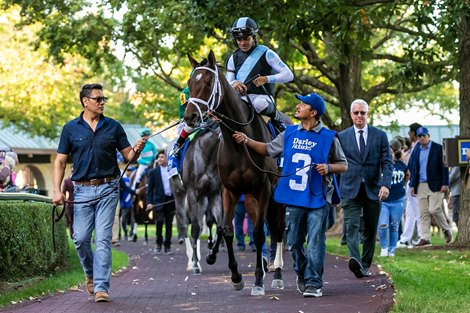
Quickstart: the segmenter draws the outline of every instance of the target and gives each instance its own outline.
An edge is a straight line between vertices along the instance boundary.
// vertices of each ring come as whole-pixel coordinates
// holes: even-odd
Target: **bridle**
[[[227,120],[236,124],[240,126],[246,126],[252,123],[254,119],[255,114],[253,105],[250,105],[250,117],[247,122],[241,122],[237,121],[218,112],[215,110],[220,106],[222,99],[222,91],[221,84],[219,78],[219,73],[217,65],[215,65],[215,69],[205,66],[200,66],[195,68],[192,77],[198,76],[194,73],[198,70],[208,70],[214,74],[214,80],[212,86],[211,94],[207,100],[195,97],[191,97],[188,99],[188,103],[192,103],[198,112],[202,123],[204,122],[204,118],[208,115],[212,115],[218,118],[220,124],[222,124],[233,132],[235,131],[227,125],[223,120]],[[201,105],[207,106],[207,111],[203,113]]]
[[[203,105],[208,108],[207,115],[213,112],[220,106],[222,96],[221,91],[221,86],[220,81],[218,77],[219,74],[217,66],[215,64],[215,69],[210,68],[206,66],[200,66],[195,68],[192,77],[197,77],[196,70],[206,70],[212,72],[214,75],[214,81],[212,87],[211,93],[207,101],[196,97],[191,97],[188,99],[188,103],[192,103],[199,113],[201,119],[201,123],[205,122],[204,121],[203,116],[205,115],[202,111],[200,106]]]

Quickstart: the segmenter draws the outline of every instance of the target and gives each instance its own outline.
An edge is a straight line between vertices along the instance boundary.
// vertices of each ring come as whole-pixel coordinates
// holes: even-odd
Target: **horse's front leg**
[[[238,270],[238,264],[235,258],[233,247],[233,238],[234,236],[232,220],[233,220],[235,208],[235,204],[238,198],[228,191],[224,189],[223,194],[223,209],[224,207],[223,225],[222,230],[224,239],[226,243],[226,247],[228,256],[228,266],[231,272],[231,279],[232,285],[235,290],[242,290],[245,284],[243,278],[241,274]]]
[[[285,230],[285,206],[281,204],[277,203],[271,198],[268,209],[268,213],[266,219],[270,232],[271,236],[271,240],[276,243],[276,252],[274,262],[274,269],[275,267],[274,277],[271,286],[273,288],[280,289],[284,289],[284,282],[282,277],[283,259],[283,237]]]

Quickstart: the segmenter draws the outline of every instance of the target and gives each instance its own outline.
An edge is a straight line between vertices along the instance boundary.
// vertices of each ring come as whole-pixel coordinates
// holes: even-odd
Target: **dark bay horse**
[[[244,280],[238,268],[233,249],[233,229],[232,220],[234,216],[235,206],[241,195],[244,194],[246,210],[253,222],[255,244],[257,249],[254,287],[250,290],[252,295],[265,295],[265,290],[263,282],[265,274],[262,257],[262,247],[265,242],[265,236],[263,228],[265,218],[268,223],[272,238],[278,243],[275,264],[276,269],[274,287],[283,288],[283,283],[281,274],[282,262],[282,237],[284,229],[284,213],[279,206],[268,206],[272,195],[273,185],[276,181],[277,164],[274,159],[250,152],[251,161],[243,146],[238,144],[233,140],[232,135],[235,130],[246,133],[249,137],[262,142],[270,141],[272,137],[265,122],[255,111],[244,103],[236,92],[230,85],[216,65],[216,60],[212,50],[206,58],[199,64],[191,55],[187,55],[194,71],[188,82],[190,97],[184,117],[187,124],[192,127],[199,126],[205,115],[212,115],[219,119],[223,140],[220,145],[217,160],[218,168],[221,180],[224,186],[223,197],[224,214],[223,219],[223,236],[226,241],[232,284],[236,290],[244,289]],[[264,169],[261,172],[257,167]]]
[[[147,173],[141,176],[141,180],[136,186],[136,194],[134,197],[132,209],[131,214],[131,221],[135,222],[132,228],[134,233],[132,234],[134,243],[137,241],[137,226],[139,220],[143,220],[145,226],[144,239],[144,243],[147,244],[149,243],[148,238],[148,226],[150,222],[150,218],[149,215],[151,211],[146,211],[146,200],[147,178]],[[133,182],[135,178],[136,171],[133,171],[129,178],[130,182],[130,186],[133,186]]]
[[[186,244],[186,250],[188,257],[188,268],[194,274],[200,274],[202,270],[200,263],[201,256],[200,249],[200,242],[199,238],[202,230],[204,216],[210,233],[209,240],[209,253],[206,259],[208,264],[214,264],[216,260],[216,256],[221,239],[221,236],[217,236],[215,246],[212,242],[212,225],[215,224],[219,229],[222,224],[222,185],[220,180],[216,163],[218,148],[220,141],[219,135],[221,129],[208,127],[202,129],[190,143],[184,156],[183,162],[182,183],[178,182],[179,177],[175,176],[170,179],[170,184],[174,194],[178,212],[177,214],[181,224],[177,227],[184,227],[181,232],[187,234],[185,219],[191,224],[191,240],[186,236],[185,240]]]

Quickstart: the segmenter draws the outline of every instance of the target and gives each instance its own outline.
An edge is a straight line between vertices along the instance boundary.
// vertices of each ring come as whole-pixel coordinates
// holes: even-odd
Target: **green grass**
[[[391,312],[437,312],[441,313],[470,312],[470,279],[469,250],[445,249],[443,239],[433,239],[434,246],[441,246],[442,249],[397,249],[395,258],[388,258],[378,257],[380,246],[376,246],[376,254],[373,262],[388,273],[395,287],[395,303]],[[334,237],[327,237],[327,252],[347,256],[347,248],[340,245],[340,238]]]
[[[36,277],[26,281],[9,284],[10,286],[9,290],[1,293],[0,296],[0,307],[36,297],[70,289],[79,288],[86,292],[83,286],[84,280],[84,274],[78,259],[76,251],[70,239],[69,240],[69,245],[70,251],[66,268],[58,270],[55,274],[48,277]],[[114,272],[128,265],[128,257],[125,253],[117,251],[113,249],[113,264],[112,269]]]

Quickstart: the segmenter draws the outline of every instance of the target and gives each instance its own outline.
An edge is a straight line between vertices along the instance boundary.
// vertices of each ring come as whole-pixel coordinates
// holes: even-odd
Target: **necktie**
[[[363,135],[364,130],[363,132],[363,130],[359,130],[360,137],[359,138],[359,145],[361,157],[362,159],[364,158],[365,150],[365,141]]]

